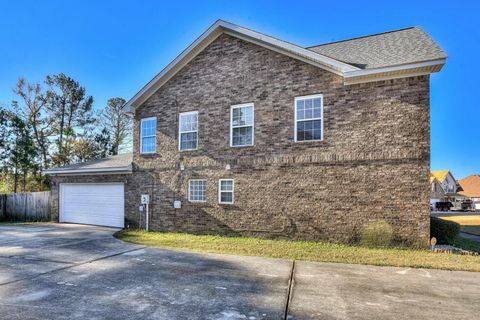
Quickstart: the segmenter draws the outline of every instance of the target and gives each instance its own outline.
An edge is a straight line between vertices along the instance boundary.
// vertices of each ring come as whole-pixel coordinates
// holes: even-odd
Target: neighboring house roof
[[[345,84],[350,84],[428,74],[440,71],[446,60],[446,55],[425,32],[418,28],[410,28],[405,30],[414,29],[407,32],[398,31],[345,41],[308,48],[302,47],[219,19],[168,65],[125,104],[125,111],[130,113],[144,102],[172,77],[216,39],[223,34],[227,34],[269,49],[329,71],[343,77]],[[353,53],[363,46],[367,47],[365,54]]]
[[[132,169],[132,160],[133,156],[132,153],[126,153],[101,159],[93,160],[85,162],[63,166],[61,167],[51,168],[43,171],[44,174],[53,175],[78,174],[87,173],[104,173],[108,172],[121,173],[131,173]]]
[[[313,51],[362,69],[369,69],[413,63],[423,62],[447,58],[446,54],[433,40],[428,34],[419,27],[413,27],[346,40],[310,47],[308,49]]]
[[[461,194],[470,197],[480,197],[480,175],[472,175],[467,177],[460,180],[459,183],[462,188],[464,190],[459,193]]]
[[[445,181],[445,180],[448,175],[450,171],[448,170],[443,170],[439,171],[431,172],[430,175],[431,179],[433,177],[437,179],[437,180],[441,182]]]

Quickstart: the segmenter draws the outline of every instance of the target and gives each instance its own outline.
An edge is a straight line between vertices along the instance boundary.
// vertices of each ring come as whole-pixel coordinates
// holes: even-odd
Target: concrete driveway
[[[250,319],[455,319],[476,318],[480,312],[480,274],[475,273],[306,262],[226,255],[204,254],[147,248],[122,242],[111,237],[115,229],[89,226],[58,224],[0,226],[0,314],[2,319]]]

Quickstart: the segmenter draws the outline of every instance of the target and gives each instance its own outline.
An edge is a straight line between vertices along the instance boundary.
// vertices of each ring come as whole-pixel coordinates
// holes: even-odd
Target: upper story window
[[[189,188],[188,193],[190,202],[205,202],[207,199],[207,181],[205,180],[201,180],[191,179],[193,180],[189,180]]]
[[[234,200],[234,180],[232,179],[220,179],[219,182],[219,203],[224,204],[233,204]]]
[[[141,119],[140,140],[140,153],[156,153],[156,117],[152,117],[148,118]]]
[[[193,150],[197,149],[198,143],[198,112],[196,111],[190,112],[180,113],[179,118],[179,151],[189,150]]]
[[[253,102],[249,104],[236,105],[231,107],[231,114],[230,145],[234,147],[239,146],[252,146],[254,143],[254,107]]]
[[[311,96],[295,97],[295,141],[306,141],[323,140],[323,95],[313,95]]]

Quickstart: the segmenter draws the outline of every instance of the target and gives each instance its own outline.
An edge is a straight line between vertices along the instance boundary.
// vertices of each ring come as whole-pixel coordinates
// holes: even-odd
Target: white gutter
[[[117,173],[122,172],[127,173],[131,173],[132,169],[131,164],[130,166],[124,167],[102,168],[81,169],[61,170],[46,170],[41,172],[46,175],[63,174],[69,174],[88,173],[105,173],[103,172],[109,173],[113,172]]]
[[[400,71],[419,68],[430,67],[440,65],[444,65],[446,62],[446,58],[439,59],[430,61],[414,63],[398,65],[394,66],[384,67],[373,69],[350,71],[344,73],[344,77],[348,79],[349,78],[361,76],[365,76],[386,73]]]

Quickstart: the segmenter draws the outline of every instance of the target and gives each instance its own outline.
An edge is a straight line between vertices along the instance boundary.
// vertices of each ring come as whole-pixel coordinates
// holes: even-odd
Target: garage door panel
[[[95,184],[60,184],[60,221],[78,223],[99,225],[117,227],[124,227],[124,184]]]

